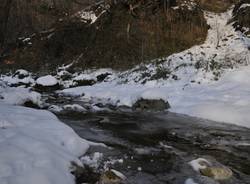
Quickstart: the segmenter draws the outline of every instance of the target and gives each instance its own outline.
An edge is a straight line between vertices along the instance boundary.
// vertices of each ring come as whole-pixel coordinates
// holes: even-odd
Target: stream
[[[92,159],[92,168],[94,172],[78,178],[77,183],[94,183],[98,181],[98,177],[105,168],[114,169],[124,174],[127,178],[125,183],[134,184],[189,184],[186,180],[192,178],[192,180],[200,184],[211,184],[215,183],[232,184],[250,184],[250,129],[233,125],[220,123],[167,112],[161,113],[139,112],[91,112],[86,113],[71,113],[58,115],[60,120],[74,129],[79,136],[90,141],[104,143],[108,147],[97,146],[89,148],[87,155],[90,155],[85,161],[91,160],[91,155],[96,159]],[[198,158],[204,158],[214,163],[228,167],[233,171],[233,177],[225,181],[216,181],[202,175],[192,169],[188,162]]]

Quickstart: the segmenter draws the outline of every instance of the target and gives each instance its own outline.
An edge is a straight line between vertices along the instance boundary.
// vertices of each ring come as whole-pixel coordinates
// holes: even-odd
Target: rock
[[[232,170],[228,168],[224,167],[206,167],[208,168],[200,169],[200,173],[205,176],[212,178],[215,180],[227,180],[231,178],[233,174]]]
[[[40,109],[40,106],[37,104],[30,100],[28,101],[26,101],[23,105],[23,106],[37,109]]]
[[[35,90],[42,92],[49,92],[54,91],[60,89],[60,86],[56,78],[50,75],[45,76],[41,77],[36,80]]]
[[[48,107],[48,110],[54,113],[59,113],[64,109],[60,107],[55,105],[52,105]]]
[[[197,172],[198,172],[202,169],[204,169],[212,165],[209,161],[203,158],[199,158],[194,160],[193,160],[189,162],[189,164],[193,169],[194,170]]]
[[[64,70],[65,71],[61,71],[58,73],[57,74],[60,78],[60,79],[64,81],[69,80],[73,79],[72,78],[72,74]]]
[[[96,77],[98,82],[102,82],[103,81],[110,75],[112,74],[108,73],[104,73],[102,74],[101,74]]]
[[[97,82],[95,80],[91,80],[85,79],[87,80],[82,79],[84,80],[74,80],[73,82],[74,84],[70,87],[84,86],[91,86],[95,84]]]
[[[122,180],[123,182],[126,178],[123,174],[117,171],[112,169],[112,170],[105,171],[101,176],[99,181],[98,184],[118,184],[122,183]]]
[[[24,78],[29,76],[30,75],[28,71],[21,69],[20,69],[16,71],[14,75],[14,77],[17,77],[19,79],[24,79]]]
[[[84,112],[87,110],[85,108],[77,104],[73,104],[71,105],[65,105],[63,106],[63,110],[74,112]]]
[[[150,110],[151,111],[162,111],[167,109],[171,107],[170,106],[169,103],[164,101],[165,100],[159,99],[139,99],[133,106],[132,108],[135,110],[139,110],[146,111]]]

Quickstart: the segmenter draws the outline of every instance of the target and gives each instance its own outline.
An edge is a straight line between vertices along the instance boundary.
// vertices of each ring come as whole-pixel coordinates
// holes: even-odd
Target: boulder
[[[200,173],[205,176],[212,178],[215,180],[221,181],[222,180],[227,180],[231,178],[233,174],[232,170],[228,168],[224,167],[206,167],[208,168],[200,169]]]
[[[56,78],[50,75],[45,76],[41,77],[36,80],[35,90],[39,91],[40,92],[49,92],[54,91],[60,89],[60,86]]]
[[[138,100],[137,101],[132,107],[134,110],[149,111],[163,111],[170,108],[170,107],[169,103],[161,99],[144,99],[142,98]]]

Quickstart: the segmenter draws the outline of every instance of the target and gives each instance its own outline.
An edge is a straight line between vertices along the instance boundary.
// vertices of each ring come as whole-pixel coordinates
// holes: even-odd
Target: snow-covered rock
[[[16,71],[14,75],[15,76],[16,76],[20,79],[22,79],[29,76],[30,75],[28,71],[21,69],[20,69]]]
[[[3,103],[17,105],[25,105],[25,103],[30,102],[31,102],[39,107],[43,106],[42,105],[41,93],[34,92],[29,89],[20,87],[14,88],[16,87],[7,87],[1,88],[0,86],[0,97],[1,95],[0,102]]]
[[[203,158],[200,158],[193,160],[189,162],[189,164],[193,169],[194,170],[197,172],[198,172],[202,169],[204,169],[211,165],[211,163],[207,160]]]
[[[31,73],[28,72],[28,71],[21,69],[19,70],[18,70],[12,75],[1,75],[0,80],[4,82],[8,85],[13,87],[22,86],[27,86],[25,87],[31,86],[33,85],[35,81],[32,77]]]
[[[44,87],[51,86],[49,87],[57,85],[58,83],[57,79],[54,77],[50,75],[46,75],[48,76],[43,76],[37,79],[36,82],[37,85],[46,86]]]
[[[45,76],[43,76],[37,79],[36,82],[36,86],[35,84],[34,89],[40,92],[48,92],[58,90],[60,87],[59,81],[53,76],[49,75]]]
[[[84,112],[87,110],[85,108],[80,105],[76,104],[67,104],[69,105],[64,105],[63,108],[63,110],[77,112]]]

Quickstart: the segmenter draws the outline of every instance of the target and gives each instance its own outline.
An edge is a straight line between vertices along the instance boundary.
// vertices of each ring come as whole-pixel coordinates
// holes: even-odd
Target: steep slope
[[[89,5],[92,1],[92,3],[95,1],[75,0],[70,1],[66,0],[2,0],[0,6],[0,50],[1,52],[1,47],[5,47],[9,44],[13,44],[19,37],[27,37],[35,33],[43,31],[48,29],[60,19],[68,17],[78,11]]]
[[[111,4],[101,3],[87,10],[82,11],[77,14],[56,24],[53,28],[42,34],[38,34],[29,40],[24,47],[18,48],[13,50],[8,57],[4,58],[2,63],[13,63],[13,65],[6,65],[12,67],[20,67],[32,70],[40,70],[44,67],[49,69],[78,58],[79,61],[77,67],[81,68],[102,67],[110,67],[118,69],[126,69],[142,62],[147,62],[153,59],[169,55],[173,53],[182,51],[195,45],[204,42],[206,37],[208,28],[201,9],[194,1],[190,0],[185,2],[172,0],[167,4],[159,0],[155,1],[149,0],[144,1],[117,1]],[[90,19],[92,10],[98,18],[95,22],[87,21],[85,15],[89,15]]]

